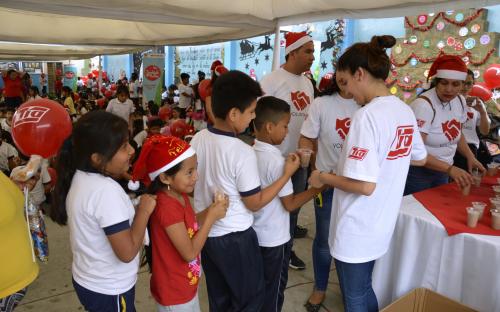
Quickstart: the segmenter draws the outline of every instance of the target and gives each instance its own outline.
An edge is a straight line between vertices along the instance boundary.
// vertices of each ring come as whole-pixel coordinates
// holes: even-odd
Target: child
[[[66,109],[67,109],[69,114],[72,119],[77,117],[76,116],[76,111],[73,99],[72,94],[73,93],[71,88],[65,85],[62,89],[63,104]]]
[[[259,211],[254,213],[253,229],[256,231],[264,265],[264,275],[266,286],[266,293],[263,308],[259,311],[281,311],[284,299],[284,292],[288,277],[288,269],[291,248],[290,239],[290,221],[289,212],[299,208],[314,197],[321,189],[312,188],[301,193],[294,195],[292,181],[288,180],[286,184],[272,201]],[[263,188],[271,184],[281,176],[285,160],[277,146],[281,144],[288,132],[287,127],[291,117],[290,112],[290,107],[286,101],[269,95],[258,100],[256,110],[256,117],[254,121],[256,139],[253,147],[256,153],[260,178]]]
[[[135,210],[128,196],[115,180],[127,172],[133,151],[128,142],[128,127],[124,119],[103,111],[94,111],[82,116],[75,124],[72,135],[63,145],[58,156],[56,185],[53,196],[53,204],[49,214],[55,222],[62,225],[69,224],[70,239],[73,258],[72,268],[73,282],[77,295],[86,311],[135,311],[134,301],[140,250],[141,250],[148,220],[156,204],[154,197],[144,194]]]
[[[141,131],[137,134],[134,136],[134,140],[137,144],[137,147],[141,147],[146,139],[146,138],[156,134],[159,134],[164,123],[161,119],[157,118],[151,118],[147,123],[147,129]],[[142,120],[138,120],[141,124],[142,124]]]
[[[11,134],[11,132],[13,116],[15,113],[16,109],[12,107],[7,107],[5,113],[5,118],[2,119],[0,123],[0,125],[2,129],[10,134]]]
[[[121,86],[117,88],[116,94],[116,98],[109,101],[106,111],[114,114],[124,119],[128,123],[130,130],[132,126],[132,120],[131,115],[135,109],[133,102],[129,98],[129,92],[127,86]]]
[[[37,86],[30,86],[29,90],[28,91],[28,97],[26,101],[27,102],[37,99],[41,99],[41,98],[39,94],[39,90]]]
[[[235,136],[247,128],[250,122],[255,116],[256,99],[263,94],[259,84],[240,71],[231,71],[218,78],[213,87],[212,99],[215,122],[212,128],[203,130],[196,134],[191,142],[197,154],[200,175],[194,191],[195,210],[200,214],[201,221],[206,212],[205,208],[211,204],[215,189],[229,195],[230,201],[227,215],[213,225],[202,251],[202,262],[206,277],[210,309],[212,311],[259,311],[263,306],[265,288],[263,266],[256,233],[252,228],[253,220],[253,213],[268,204],[276,196],[299,166],[299,161],[297,155],[290,155],[284,166],[283,175],[265,189],[261,189],[256,156],[252,148],[240,140]]]
[[[6,134],[6,132],[2,132],[0,126],[0,170],[4,172],[8,176],[10,175],[10,171],[18,165],[18,152],[16,148],[12,145],[7,142],[3,138]]]
[[[194,92],[192,88],[189,84],[189,82],[190,76],[186,73],[181,73],[180,77],[181,79],[181,83],[178,87],[180,95],[179,96],[179,100],[178,107],[182,109],[183,113],[185,113],[188,108],[192,105],[192,102],[194,98]]]
[[[198,176],[197,171],[197,162],[194,150],[185,142],[175,137],[156,135],[149,138],[145,143],[139,158],[134,167],[134,179],[140,178],[153,181],[148,190],[152,194],[157,194],[157,207],[150,220],[150,228],[152,247],[152,251],[147,258],[152,272],[151,281],[151,292],[158,305],[158,311],[200,311],[197,292],[201,266],[199,255],[208,235],[209,230],[215,221],[225,216],[229,200],[223,196],[210,205],[204,223],[199,228],[187,194],[192,193]]]

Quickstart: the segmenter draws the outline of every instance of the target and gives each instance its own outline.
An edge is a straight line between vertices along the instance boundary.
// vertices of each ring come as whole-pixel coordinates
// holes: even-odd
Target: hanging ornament
[[[438,31],[442,31],[445,27],[445,26],[444,22],[441,21],[436,24],[436,28]]]
[[[469,38],[465,40],[464,44],[465,48],[469,50],[474,48],[476,44],[476,42],[474,38]]]
[[[448,10],[447,12],[446,10],[446,15],[452,15],[454,12],[454,10]]]
[[[482,45],[486,45],[490,43],[491,39],[489,35],[487,34],[485,34],[480,37],[480,42]]]
[[[418,40],[417,36],[416,35],[412,35],[411,37],[410,35],[409,42],[411,44],[416,44]]]
[[[409,92],[405,92],[404,91],[403,96],[405,100],[409,99],[412,95],[413,94]]]
[[[408,44],[408,40],[406,39],[404,39],[403,42],[403,44]]]
[[[445,42],[442,40],[440,40],[437,44],[437,46],[436,44],[437,48],[441,50],[442,49],[445,47]]]
[[[416,58],[412,58],[410,61],[410,65],[414,67],[418,64],[418,60]]]
[[[455,38],[450,36],[450,37],[447,38],[447,45],[451,47],[453,47],[455,44]]]
[[[411,77],[407,75],[403,77],[403,82],[408,83],[406,84],[410,83],[411,79]]]
[[[393,95],[397,93],[398,89],[395,87],[391,87],[390,89],[390,93],[393,94]]]
[[[424,77],[427,78],[429,74],[429,70],[428,69],[424,71]]]
[[[478,33],[481,28],[482,27],[478,24],[475,24],[471,26],[471,32],[475,34],[476,33]]]
[[[459,36],[463,37],[467,36],[468,32],[468,28],[467,27],[463,27],[461,28],[460,28],[459,32]]]
[[[396,46],[394,51],[395,51],[396,54],[400,54],[402,52],[402,48],[401,45],[397,45],[399,46]]]
[[[462,60],[467,64],[471,61],[470,60],[468,56],[464,56],[463,58],[462,56]]]
[[[433,12],[428,14],[429,17],[432,17],[436,14]]]
[[[474,78],[477,79],[480,77],[480,71],[479,70],[475,70],[473,71],[474,75]]]
[[[428,17],[427,19],[427,15],[419,15],[417,19],[417,21],[419,25],[423,25],[426,24]]]
[[[461,42],[457,40],[455,43],[454,48],[455,51],[461,51],[464,47],[464,46]]]
[[[464,16],[463,13],[457,13],[455,17],[455,21],[460,22],[462,22],[464,20]]]
[[[428,40],[424,40],[423,45],[424,48],[429,48],[430,46],[430,41]]]

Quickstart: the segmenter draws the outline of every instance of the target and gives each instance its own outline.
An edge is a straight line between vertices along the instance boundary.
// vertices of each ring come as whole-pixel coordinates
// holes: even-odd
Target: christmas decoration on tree
[[[498,33],[487,32],[487,9],[471,9],[460,11],[452,11],[424,14],[411,17],[405,17],[406,38],[397,40],[396,44],[391,51],[392,70],[387,81],[391,93],[396,95],[409,104],[423,89],[427,80],[428,71],[433,61],[441,54],[459,55],[473,72],[477,82],[483,81],[483,73],[491,64],[499,63],[498,50]]]

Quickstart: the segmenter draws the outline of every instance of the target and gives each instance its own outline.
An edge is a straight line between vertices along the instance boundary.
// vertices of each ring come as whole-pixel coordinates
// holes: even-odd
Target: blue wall
[[[107,72],[109,79],[115,81],[120,78],[120,73],[124,70],[126,77],[130,79],[130,77],[133,67],[133,63],[132,54],[125,54],[123,55],[113,55],[103,56],[103,69]]]

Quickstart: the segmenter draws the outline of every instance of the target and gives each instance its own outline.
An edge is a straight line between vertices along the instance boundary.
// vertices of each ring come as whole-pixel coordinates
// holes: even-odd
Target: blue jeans
[[[418,192],[445,184],[449,183],[449,177],[447,173],[440,172],[430,169],[423,167],[410,166],[408,174],[404,191],[404,195],[412,194]]]
[[[312,247],[312,254],[315,282],[315,289],[321,291],[325,291],[327,288],[332,258],[330,252],[328,243],[330,222],[331,217],[332,205],[333,189],[329,188],[321,193],[322,200],[320,203],[318,198],[315,198],[314,203],[316,227],[316,232]]]
[[[334,259],[343,299],[345,312],[369,312],[378,311],[378,302],[372,287],[372,274],[375,260],[364,263],[347,263]]]
[[[307,186],[308,168],[300,168],[292,175],[291,180],[292,181],[294,194],[300,193],[306,190]],[[298,217],[300,210],[300,208],[290,212],[290,226],[291,244],[293,247],[293,241],[295,230],[297,225]]]

